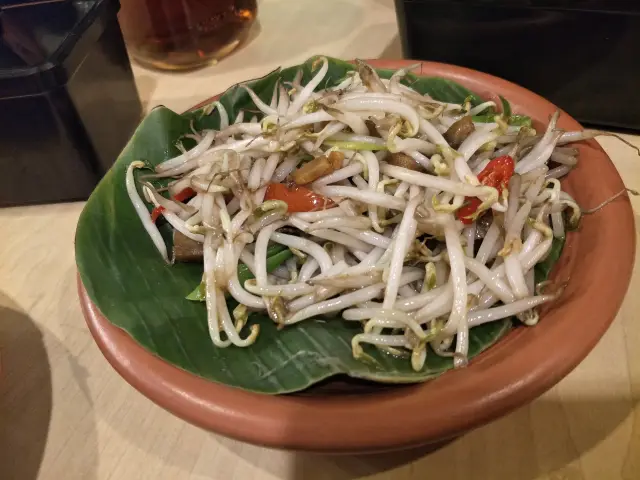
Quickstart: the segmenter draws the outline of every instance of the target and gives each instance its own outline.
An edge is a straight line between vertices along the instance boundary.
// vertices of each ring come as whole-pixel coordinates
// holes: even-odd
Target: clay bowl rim
[[[258,445],[296,450],[341,453],[371,452],[398,449],[427,444],[449,438],[489,422],[532,400],[554,385],[574,368],[596,344],[616,316],[629,284],[635,257],[635,229],[632,209],[628,198],[620,198],[605,209],[584,219],[580,232],[568,235],[566,246],[554,275],[561,281],[569,280],[562,299],[542,313],[542,322],[534,328],[517,328],[461,370],[451,371],[432,381],[405,388],[386,389],[374,394],[330,396],[263,395],[215,383],[182,370],[149,353],[124,331],[110,323],[91,302],[78,276],[78,289],[83,312],[92,335],[108,361],[131,385],[163,408],[191,423],[219,434]],[[544,122],[557,107],[530,91],[497,77],[457,66],[422,61],[419,74],[444,77],[458,82],[484,97],[500,94],[509,99],[515,112],[528,114],[538,121]],[[579,144],[581,162],[563,185],[581,202],[593,206],[624,187],[617,170],[597,142],[591,141]],[[398,69],[417,62],[410,60],[371,60],[374,67]],[[559,127],[572,130],[582,129],[578,122],[563,112]]]

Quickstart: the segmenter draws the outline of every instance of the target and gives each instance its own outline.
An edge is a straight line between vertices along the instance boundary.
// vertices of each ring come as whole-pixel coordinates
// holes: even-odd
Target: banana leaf
[[[509,101],[503,97],[499,95],[502,107],[502,114],[510,126],[522,126],[531,127],[532,121],[529,116],[513,114],[511,106]],[[488,123],[495,121],[495,111],[490,111],[493,109],[487,109],[482,114],[473,116],[473,122]]]
[[[535,283],[537,284],[548,279],[554,266],[560,258],[565,242],[565,236],[560,238],[554,238],[551,248],[545,259],[536,265],[534,269],[535,279]]]
[[[202,266],[198,264],[166,264],[157,252],[142,226],[128,198],[125,188],[125,170],[132,161],[141,160],[152,166],[180,153],[175,144],[189,131],[192,121],[197,129],[217,128],[220,114],[207,107],[180,115],[164,107],[157,107],[145,118],[120,156],[90,197],[80,217],[76,235],[76,262],[83,283],[91,299],[109,321],[127,332],[148,351],[189,372],[219,383],[265,394],[279,394],[299,391],[330,377],[341,374],[356,378],[393,383],[408,383],[428,380],[452,368],[452,361],[429,352],[425,366],[419,373],[413,371],[408,360],[385,355],[374,348],[365,348],[372,360],[368,363],[352,358],[351,338],[362,330],[358,322],[345,322],[336,317],[312,319],[279,331],[269,318],[259,314],[252,314],[248,323],[258,323],[261,329],[257,342],[249,348],[217,348],[212,345],[207,328],[204,303],[185,298],[201,282]],[[447,102],[462,102],[469,96],[474,105],[482,100],[460,85],[442,78],[418,78],[410,74],[404,81],[422,93]],[[278,81],[291,81],[298,70],[302,69],[304,83],[312,77],[313,58],[301,65],[274,71],[262,78],[247,82],[263,100],[268,102]],[[492,345],[512,328],[512,321],[508,319],[471,329],[469,354],[473,357]],[[235,86],[224,93],[220,100],[232,120],[241,109],[256,109],[245,90]],[[331,59],[327,79],[320,86],[337,84],[354,67],[346,62]],[[168,227],[163,227],[163,233],[170,248],[172,239]],[[388,77],[392,72],[382,71],[382,77]]]

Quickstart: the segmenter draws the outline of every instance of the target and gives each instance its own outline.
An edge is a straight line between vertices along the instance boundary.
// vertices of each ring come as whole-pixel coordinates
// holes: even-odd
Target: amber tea
[[[122,0],[119,19],[131,56],[141,64],[163,69],[186,69],[201,66],[221,58],[229,53],[245,39],[257,13],[257,0]]]

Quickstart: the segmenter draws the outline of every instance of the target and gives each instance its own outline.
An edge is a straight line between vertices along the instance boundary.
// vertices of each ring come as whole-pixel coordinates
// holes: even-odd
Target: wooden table
[[[181,421],[154,405],[120,378],[101,355],[86,328],[77,302],[73,245],[74,232],[82,204],[67,204],[0,210],[0,346],[3,361],[0,383],[0,480],[54,479],[58,480],[273,479],[338,480],[364,477],[393,480],[435,478],[450,480],[476,479],[515,480],[640,479],[640,325],[638,321],[640,276],[636,273],[619,316],[593,352],[576,370],[543,397],[496,422],[470,434],[425,457],[423,452],[365,457],[330,458],[271,451],[218,437]],[[307,1],[265,0],[260,3],[260,25],[250,42],[220,64],[187,74],[157,73],[135,67],[140,94],[147,108],[161,103],[179,112],[238,81],[263,74],[281,64],[293,64],[319,52],[341,57],[399,57],[400,52],[392,0],[343,0]],[[640,160],[632,150],[613,139],[600,140],[630,188],[640,188]],[[632,199],[635,211],[640,213],[640,200]],[[640,147],[640,137],[626,137]],[[313,20],[330,15],[328,23]]]

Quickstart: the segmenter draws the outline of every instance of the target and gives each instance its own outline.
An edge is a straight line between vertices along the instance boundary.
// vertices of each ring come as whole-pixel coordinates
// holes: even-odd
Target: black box
[[[640,2],[634,0],[396,0],[396,7],[405,57],[462,65],[501,77],[523,86],[545,97],[582,122],[601,126],[640,129],[640,7]]]
[[[0,0],[0,206],[54,202],[86,199],[125,145],[142,116],[142,109],[117,19],[118,0],[59,0],[16,4]]]

